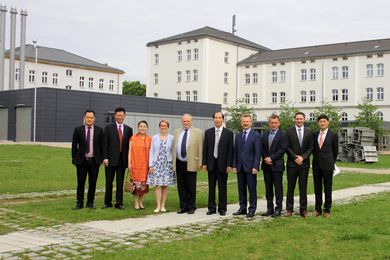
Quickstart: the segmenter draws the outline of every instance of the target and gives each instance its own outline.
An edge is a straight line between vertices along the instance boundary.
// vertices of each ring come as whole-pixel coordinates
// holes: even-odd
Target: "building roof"
[[[382,53],[390,50],[390,39],[379,39],[375,40],[368,40],[364,41],[350,42],[331,44],[312,46],[293,48],[276,50],[272,50],[255,54],[245,59],[237,64],[241,65],[271,62],[308,59],[312,59],[322,57],[353,55],[376,53]]]
[[[80,56],[61,49],[51,48],[42,46],[38,46],[38,55],[37,53],[39,63],[45,63],[63,66],[75,67],[80,68],[86,69],[103,71],[121,74],[124,74],[124,71],[113,67],[111,67],[106,64],[99,63],[89,59]],[[30,44],[26,44],[25,49],[25,53],[26,61],[35,61],[35,47]],[[15,56],[19,59],[20,47],[15,48]],[[6,57],[9,57],[10,50],[6,50]]]
[[[235,44],[239,43],[241,45],[255,49],[261,51],[269,50],[268,48],[250,41],[242,38],[231,33],[223,31],[210,27],[206,26],[206,27],[201,28],[191,31],[179,34],[158,40],[147,43],[147,47],[161,44],[165,44],[174,42],[202,38],[212,38],[221,40],[229,42]]]

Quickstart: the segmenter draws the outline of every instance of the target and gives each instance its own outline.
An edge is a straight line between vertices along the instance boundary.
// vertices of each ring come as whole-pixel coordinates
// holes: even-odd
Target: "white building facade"
[[[124,71],[99,63],[62,50],[39,46],[37,52],[35,52],[35,48],[31,45],[26,45],[26,54],[24,86],[19,86],[20,80],[19,58],[18,54],[19,48],[16,49],[16,55],[14,81],[14,89],[42,87],[46,87],[63,89],[87,91],[105,93],[122,94],[122,77]],[[3,90],[9,90],[9,54],[7,51],[5,61],[4,86]],[[37,58],[34,56],[37,53]]]

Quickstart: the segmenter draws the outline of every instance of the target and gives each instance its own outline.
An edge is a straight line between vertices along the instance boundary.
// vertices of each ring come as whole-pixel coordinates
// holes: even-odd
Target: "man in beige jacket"
[[[181,214],[185,213],[194,214],[196,207],[196,186],[197,170],[201,169],[202,164],[203,134],[202,130],[192,127],[192,116],[189,114],[184,114],[181,120],[182,124],[182,128],[177,129],[174,133],[173,152],[172,150],[173,158],[173,167],[176,172],[177,178],[177,184],[180,203],[180,210],[176,213]]]

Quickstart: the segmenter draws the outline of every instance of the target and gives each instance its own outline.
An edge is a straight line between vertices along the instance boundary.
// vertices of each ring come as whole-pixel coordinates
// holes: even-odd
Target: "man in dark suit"
[[[330,217],[330,211],[332,203],[332,186],[333,172],[338,154],[338,134],[335,133],[328,129],[329,125],[329,118],[325,115],[320,115],[317,120],[320,130],[313,135],[314,142],[313,157],[313,176],[315,195],[315,211],[314,216],[320,216],[322,213],[322,205],[323,201],[322,196],[322,188],[324,187],[325,194],[324,211],[324,217]]]
[[[261,138],[261,148],[262,162],[261,169],[263,169],[267,204],[267,211],[262,214],[262,216],[267,216],[278,217],[281,215],[283,198],[283,173],[285,168],[284,161],[284,154],[287,148],[287,136],[283,131],[279,129],[280,123],[280,119],[278,115],[272,114],[268,120],[269,130],[264,133]],[[275,190],[276,206],[274,211],[274,205],[273,201],[274,195],[274,188]]]
[[[76,197],[77,201],[74,210],[82,209],[84,206],[84,193],[86,179],[88,175],[88,190],[86,207],[92,209],[94,208],[94,201],[97,181],[100,164],[102,163],[103,158],[102,154],[103,134],[103,130],[101,127],[94,125],[95,119],[95,112],[92,110],[86,110],[84,113],[84,125],[78,127],[74,129],[72,141],[72,164],[76,165],[77,173],[77,195]]]
[[[208,207],[207,215],[215,214],[216,210],[215,193],[217,180],[218,182],[218,193],[219,197],[218,202],[218,213],[223,216],[226,215],[227,207],[227,185],[228,173],[232,170],[233,156],[233,132],[223,126],[224,116],[222,112],[215,112],[213,116],[213,120],[215,126],[205,131],[203,149],[203,169],[208,171],[208,182],[209,186]]]
[[[104,132],[103,153],[106,179],[104,208],[112,208],[112,190],[114,178],[116,174],[116,201],[115,208],[119,209],[123,209],[123,188],[125,169],[128,168],[128,160],[129,140],[133,133],[132,128],[124,124],[125,114],[125,109],[121,107],[117,107],[114,112],[115,122],[107,125],[105,128]]]
[[[260,141],[260,135],[251,128],[252,124],[252,117],[248,114],[241,115],[241,125],[244,131],[237,133],[235,140],[233,167],[233,171],[237,174],[239,197],[239,210],[232,215],[246,215],[248,217],[254,217],[257,206],[257,175],[259,167],[261,154]],[[247,213],[247,187],[249,192],[249,207]]]
[[[305,114],[302,112],[297,112],[294,117],[295,125],[285,131],[288,137],[288,145],[287,152],[288,156],[287,165],[287,177],[288,185],[286,207],[287,212],[285,216],[289,217],[293,215],[294,203],[294,192],[297,180],[299,177],[300,211],[300,215],[305,218],[307,217],[307,183],[310,165],[310,158],[313,148],[313,135],[311,131],[308,127],[304,127],[305,119]]]

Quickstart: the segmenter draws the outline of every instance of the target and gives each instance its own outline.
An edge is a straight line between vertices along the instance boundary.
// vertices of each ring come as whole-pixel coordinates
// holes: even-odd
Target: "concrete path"
[[[371,169],[363,168],[345,167],[340,167],[341,172],[350,172],[361,173],[384,174],[390,174],[390,169]]]
[[[198,209],[194,215],[183,214],[179,215],[173,212],[151,215],[143,217],[109,221],[105,220],[74,224],[69,223],[48,227],[42,227],[14,232],[0,236],[0,257],[5,259],[22,257],[32,259],[71,258],[89,258],[94,251],[102,250],[106,251],[116,248],[142,248],[144,244],[156,241],[163,243],[209,234],[218,229],[229,231],[229,227],[244,225],[251,221],[262,221],[271,219],[262,217],[258,214],[252,219],[247,219],[243,217],[233,217],[232,213],[238,209],[238,204],[232,204],[228,206],[227,216],[212,215],[206,216],[207,208]],[[333,191],[333,200],[335,204],[347,203],[362,196],[384,192],[390,192],[390,182],[385,183],[368,185]],[[1,218],[2,215],[15,213],[7,209],[0,209],[0,224],[7,225],[7,217]],[[266,210],[266,203],[265,199],[258,199],[258,212]],[[308,195],[308,205],[314,205],[314,195]]]

